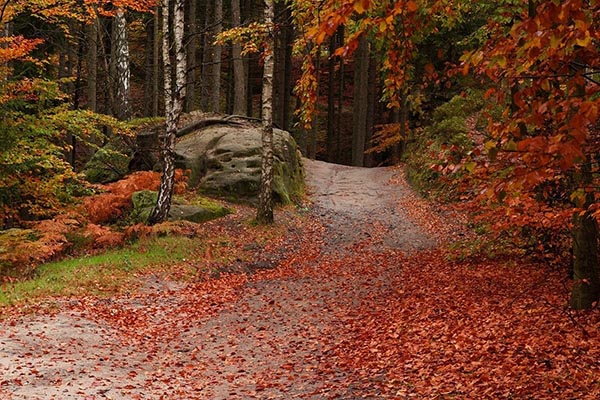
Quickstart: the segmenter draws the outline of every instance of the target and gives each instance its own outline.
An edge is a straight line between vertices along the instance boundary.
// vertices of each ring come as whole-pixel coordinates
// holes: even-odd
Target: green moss
[[[191,198],[186,198],[179,196],[174,196],[169,219],[176,220],[183,219],[192,222],[199,223],[222,217],[231,213],[231,210],[214,201],[202,196],[195,196]],[[144,190],[144,191],[135,192],[132,196],[133,209],[130,215],[130,219],[135,222],[146,222],[157,200],[159,194],[155,191]]]
[[[468,90],[465,96],[461,95],[454,96],[451,100],[441,105],[434,110],[432,117],[435,124],[455,117],[460,117],[465,118],[482,109],[484,105],[483,91],[479,90]]]
[[[97,183],[106,183],[116,181],[127,175],[130,159],[131,150],[121,137],[115,137],[107,144],[98,150],[86,165],[82,172],[88,182]]]
[[[153,208],[157,201],[158,197],[158,192],[154,191],[146,190],[134,192],[132,196],[132,202],[133,206],[132,210],[130,214],[130,220],[137,223],[145,223],[148,219]]]
[[[216,214],[220,214],[223,216],[231,213],[231,210],[223,206],[217,202],[206,197],[200,196],[195,196],[188,200],[175,196],[175,200],[181,204],[188,204],[197,206],[203,208]]]
[[[0,306],[32,301],[45,297],[95,294],[109,294],[117,292],[124,286],[133,284],[136,279],[136,272],[142,272],[150,269],[154,271],[180,262],[185,258],[190,258],[196,253],[203,249],[204,243],[198,239],[175,236],[166,236],[137,243],[125,248],[114,250],[95,256],[78,258],[45,264],[38,266],[32,279],[3,285],[0,295]]]
[[[409,143],[406,154],[406,177],[413,187],[423,194],[446,198],[451,197],[454,189],[453,184],[462,172],[458,172],[451,176],[446,175],[443,180],[440,173],[431,166],[444,166],[448,164],[457,164],[464,158],[473,147],[473,141],[470,136],[466,118],[480,111],[484,104],[483,96],[481,91],[469,91],[467,96],[456,96],[446,103],[433,110],[431,124],[420,131],[413,142]]]
[[[304,180],[302,166],[294,168],[287,163],[276,161],[273,166],[274,172],[273,190],[278,201],[285,205],[298,201],[302,196],[304,188]]]

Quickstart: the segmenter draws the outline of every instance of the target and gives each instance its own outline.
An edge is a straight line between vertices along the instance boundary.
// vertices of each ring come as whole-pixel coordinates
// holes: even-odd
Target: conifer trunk
[[[208,110],[214,112],[220,112],[221,106],[221,80],[222,46],[218,44],[213,44],[211,49],[212,49],[210,70],[209,77],[210,75],[209,99]],[[223,21],[223,0],[214,0],[214,27],[211,40],[214,41],[217,35],[222,32],[223,28],[222,19]]]
[[[87,89],[87,108],[93,112],[97,112],[97,77],[98,67],[97,63],[98,51],[98,26],[99,22],[96,16],[87,27],[87,38],[88,60]]]
[[[352,166],[364,166],[364,154],[366,141],[367,131],[368,72],[369,66],[369,57],[368,42],[364,34],[359,40],[359,45],[355,55],[355,61],[354,82],[355,86],[353,104],[353,124],[352,147]]]
[[[187,26],[186,37],[188,37],[187,42],[187,47],[186,51],[187,55],[187,64],[188,72],[187,74],[185,108],[186,112],[190,112],[194,110],[196,106],[196,53],[198,45],[197,32],[197,22],[196,18],[197,12],[197,0],[188,0],[188,7]]]
[[[600,268],[598,256],[598,229],[596,220],[589,210],[595,201],[594,193],[585,189],[592,187],[594,179],[592,168],[592,162],[589,158],[581,164],[579,171],[575,171],[573,176],[576,189],[581,189],[585,190],[584,198],[583,211],[574,213],[573,220],[572,242],[573,258],[573,273],[574,283],[571,295],[571,308],[576,309],[590,309],[600,300]],[[586,89],[584,85],[576,85],[576,95],[583,99],[586,95]],[[535,9],[534,1],[530,1],[530,11]],[[579,67],[582,74],[584,67]],[[584,65],[583,62],[577,65]]]
[[[594,198],[593,193],[586,193],[582,212],[575,212],[573,218],[572,238],[573,262],[573,274],[574,282],[571,294],[571,307],[574,309],[588,309],[593,307],[596,302],[600,299],[600,284],[598,250],[598,229],[596,221],[592,214],[588,211],[590,206],[594,203]],[[574,175],[576,187],[583,188],[591,186],[593,181],[592,170],[590,162],[586,161]]]
[[[247,115],[247,105],[246,90],[247,86],[244,62],[241,54],[242,52],[241,44],[237,42],[232,44],[233,72],[233,84],[234,88],[233,97],[233,115]],[[232,23],[233,27],[239,27],[241,24],[241,19],[240,0],[231,0]]]

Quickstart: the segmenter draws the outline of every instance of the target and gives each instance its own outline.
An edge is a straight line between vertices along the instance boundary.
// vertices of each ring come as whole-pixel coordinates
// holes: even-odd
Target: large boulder
[[[175,152],[179,158],[179,166],[191,170],[190,185],[198,187],[201,192],[236,200],[256,200],[260,183],[261,155],[261,127],[248,123],[231,125],[225,124],[214,124],[193,132],[182,137],[176,145]],[[289,203],[300,195],[303,185],[303,172],[300,153],[296,143],[289,133],[278,129],[274,129],[274,181],[273,186],[274,198],[281,203]]]

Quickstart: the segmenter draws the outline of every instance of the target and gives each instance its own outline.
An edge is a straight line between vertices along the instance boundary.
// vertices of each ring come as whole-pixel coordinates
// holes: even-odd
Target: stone
[[[95,153],[85,166],[82,172],[88,182],[95,183],[108,183],[116,181],[124,177],[129,171],[129,165],[132,153],[130,148],[121,137],[113,137],[106,145],[99,149]]]
[[[185,204],[184,200],[174,196],[168,217],[169,220],[184,220],[192,222],[199,223],[222,217],[232,212],[228,209],[211,200],[199,197],[192,200],[190,204]],[[153,191],[145,190],[136,192],[132,196],[133,209],[129,217],[135,222],[146,222],[156,203],[159,192]]]
[[[184,136],[176,143],[175,152],[178,157],[178,167],[191,169],[190,186],[197,187],[200,192],[223,197],[236,201],[243,200],[256,201],[260,184],[262,137],[261,127],[248,123],[234,125],[218,124],[208,126]],[[300,197],[302,191],[304,175],[300,152],[292,136],[286,131],[274,129],[274,181],[273,188],[275,201],[286,204]]]

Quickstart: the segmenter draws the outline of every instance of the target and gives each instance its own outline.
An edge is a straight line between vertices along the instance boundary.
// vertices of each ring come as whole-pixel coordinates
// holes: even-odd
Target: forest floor
[[[185,283],[172,281],[158,274],[142,276],[143,283],[138,290],[106,298],[90,297],[64,299],[52,312],[8,317],[0,322],[0,398],[15,399],[339,399],[472,398],[593,399],[600,398],[600,318],[598,310],[573,314],[565,306],[569,291],[562,273],[520,260],[459,259],[447,250],[448,244],[464,239],[474,240],[466,230],[467,216],[441,209],[418,198],[403,180],[401,168],[354,168],[306,160],[311,205],[297,213],[282,209],[275,217],[288,231],[284,238],[258,251],[244,273],[222,271],[219,276]]]

